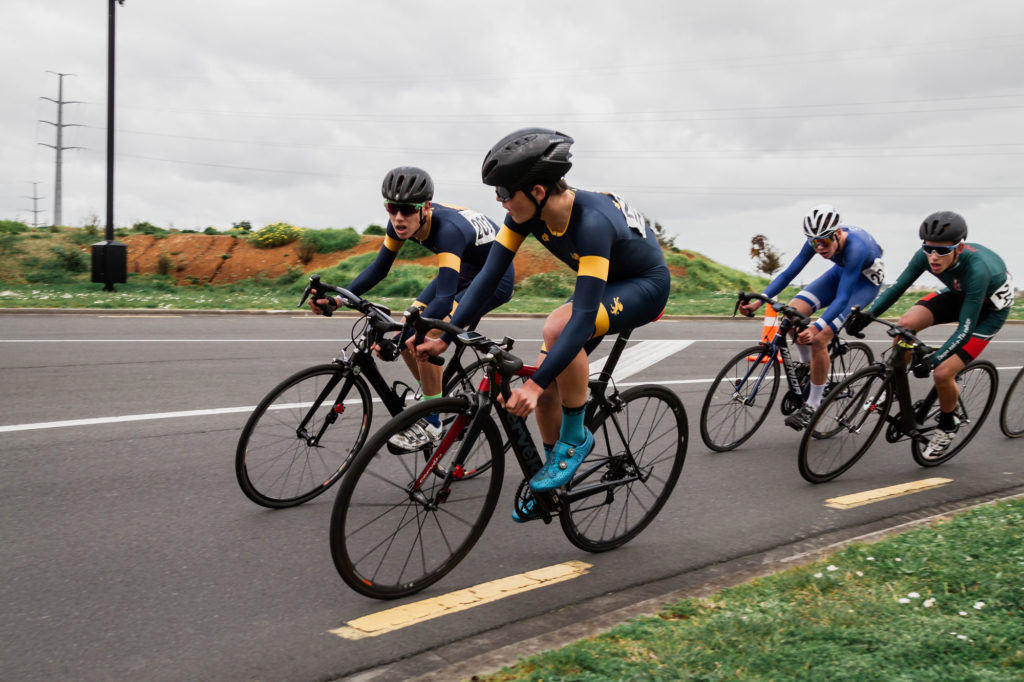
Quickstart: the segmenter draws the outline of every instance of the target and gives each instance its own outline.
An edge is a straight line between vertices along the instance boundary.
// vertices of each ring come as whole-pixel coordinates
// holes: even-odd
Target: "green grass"
[[[855,544],[822,560],[726,590],[706,599],[688,599],[669,605],[656,616],[635,619],[598,636],[527,659],[492,676],[475,678],[492,682],[519,680],[555,681],[614,680],[935,680],[1024,680],[1024,499],[969,510],[950,519],[869,545]]]

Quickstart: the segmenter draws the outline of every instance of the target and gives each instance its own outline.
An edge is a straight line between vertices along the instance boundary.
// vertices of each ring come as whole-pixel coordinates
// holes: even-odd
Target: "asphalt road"
[[[968,450],[941,467],[923,470],[912,461],[908,443],[878,443],[853,469],[829,484],[809,485],[797,474],[797,434],[783,425],[777,408],[755,438],[734,452],[712,454],[699,440],[697,419],[710,380],[730,355],[759,338],[760,324],[750,321],[662,321],[636,332],[633,340],[690,340],[694,342],[625,381],[664,383],[681,395],[692,429],[687,461],[675,492],[654,524],[635,540],[614,552],[590,555],[568,544],[557,523],[517,525],[510,520],[514,464],[507,465],[506,494],[481,541],[455,570],[427,591],[397,603],[383,603],[354,594],[339,578],[331,562],[327,534],[334,490],[299,508],[272,512],[253,505],[239,491],[233,473],[234,447],[249,410],[278,381],[302,367],[330,360],[348,338],[352,320],[283,315],[134,316],[115,312],[83,315],[3,315],[0,322],[0,677],[11,680],[116,679],[318,680],[340,678],[519,622],[544,623],[543,614],[570,613],[574,605],[778,547],[1024,485],[1024,452],[1020,442],[1003,438],[993,414]],[[350,621],[383,609],[567,561],[585,561],[593,567],[578,578],[356,642],[329,633]],[[847,510],[825,507],[828,498],[936,476],[953,479],[948,485]],[[999,397],[1024,358],[1024,325],[1008,325],[984,355],[1002,369]],[[519,350],[536,348],[541,320],[486,321],[480,331],[520,339]],[[889,343],[878,329],[870,339],[877,353]],[[926,340],[940,340],[951,328],[925,333]],[[405,369],[390,364],[386,374],[402,379]]]

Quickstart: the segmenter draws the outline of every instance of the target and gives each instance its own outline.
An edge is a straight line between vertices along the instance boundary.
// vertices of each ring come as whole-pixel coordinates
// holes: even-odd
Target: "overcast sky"
[[[750,272],[749,238],[761,232],[790,259],[801,247],[801,216],[816,203],[833,202],[846,222],[869,229],[883,245],[890,282],[917,248],[917,225],[931,211],[951,208],[966,216],[972,239],[995,249],[1024,283],[1024,3],[951,0],[828,2],[681,1],[351,2],[332,0],[129,0],[117,10],[116,225],[142,221],[181,229],[226,228],[246,219],[257,228],[277,220],[315,229],[385,223],[379,184],[388,169],[398,165],[421,165],[434,176],[437,200],[474,207],[500,221],[504,214],[478,173],[487,148],[508,132],[526,126],[554,127],[576,138],[570,185],[617,192],[678,237],[677,245]],[[4,0],[0,5],[2,88],[0,103],[0,217],[30,222],[34,180],[43,224],[53,221],[54,152],[38,143],[55,144],[56,117],[57,72],[76,74],[64,79],[64,111],[65,145],[82,148],[64,152],[63,223],[80,226],[96,215],[104,225],[108,2],[97,0]]]

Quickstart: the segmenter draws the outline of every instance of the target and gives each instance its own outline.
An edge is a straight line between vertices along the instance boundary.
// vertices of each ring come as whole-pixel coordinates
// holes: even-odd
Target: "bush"
[[[174,267],[174,263],[171,257],[165,252],[161,252],[157,260],[156,267],[156,271],[158,275],[170,275]]]
[[[6,220],[0,220],[0,233],[17,233],[29,231],[31,228],[27,225],[18,221]]]
[[[261,229],[250,238],[251,243],[260,248],[271,248],[288,244],[295,241],[301,237],[303,231],[299,228],[289,224],[281,222],[268,225]]]
[[[304,263],[308,263],[315,253],[326,254],[346,250],[360,243],[361,237],[352,227],[339,230],[330,228],[321,230],[308,229],[303,232],[299,247],[299,258]]]
[[[216,235],[221,233],[215,228],[216,227],[211,226],[208,226],[203,232],[204,234],[211,235]]]
[[[423,290],[436,274],[436,269],[420,266],[406,266],[392,271],[387,278],[371,290],[371,296],[388,297],[415,297]]]
[[[170,234],[169,230],[155,226],[148,222],[143,221],[133,224],[131,231],[136,233],[152,235],[157,238],[162,238],[166,237]]]
[[[84,252],[72,246],[59,245],[51,247],[51,251],[57,264],[66,271],[72,273],[77,273],[84,272],[89,269],[90,264],[89,260]]]
[[[363,232],[364,235],[369,235],[382,236],[386,235],[386,231],[384,227],[376,224],[370,224]]]

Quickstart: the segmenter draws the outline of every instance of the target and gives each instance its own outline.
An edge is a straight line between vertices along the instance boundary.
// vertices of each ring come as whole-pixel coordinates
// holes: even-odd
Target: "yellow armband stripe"
[[[439,263],[439,267],[443,268],[445,267],[450,268],[458,272],[460,271],[461,261],[460,257],[453,253],[447,252],[438,253]]]
[[[609,259],[598,256],[584,256],[580,258],[579,265],[577,272],[577,276],[588,276],[607,281],[609,269]]]
[[[506,226],[502,226],[499,231],[496,240],[500,245],[513,252],[517,252],[526,236],[519,234],[510,229]]]
[[[393,252],[397,253],[400,249],[404,241],[393,238],[387,234],[385,237],[384,243],[384,247]]]

